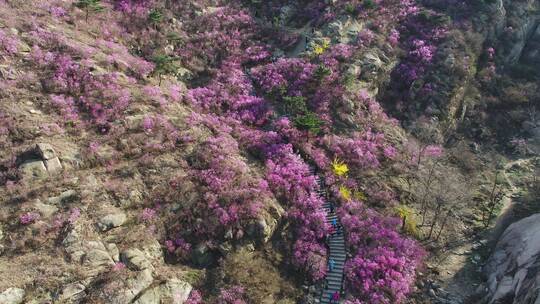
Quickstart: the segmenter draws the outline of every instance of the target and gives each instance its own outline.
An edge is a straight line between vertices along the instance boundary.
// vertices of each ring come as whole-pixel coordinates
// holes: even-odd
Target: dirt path
[[[497,240],[507,227],[512,223],[513,219],[513,214],[512,210],[515,202],[511,199],[521,190],[515,184],[508,172],[511,169],[515,166],[522,167],[536,158],[531,156],[531,158],[519,159],[508,163],[504,165],[503,175],[505,179],[509,186],[508,192],[505,195],[502,201],[502,205],[501,210],[498,217],[490,235],[490,240]]]
[[[508,185],[508,188],[502,202],[502,209],[489,235],[487,240],[478,240],[474,238],[464,238],[463,241],[457,244],[446,252],[442,253],[434,263],[439,273],[437,279],[443,289],[436,294],[444,299],[434,303],[464,303],[466,298],[476,293],[483,282],[481,275],[481,259],[479,254],[475,253],[475,249],[479,248],[490,240],[496,240],[504,230],[513,220],[512,213],[512,208],[514,204],[513,197],[520,191],[520,187],[516,185],[515,177],[512,177],[509,171],[516,166],[522,167],[527,165],[531,161],[536,158],[519,159],[508,163],[504,166],[503,176]]]

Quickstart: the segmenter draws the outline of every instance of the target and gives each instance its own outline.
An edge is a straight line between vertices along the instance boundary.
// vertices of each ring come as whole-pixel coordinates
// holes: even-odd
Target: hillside
[[[497,255],[513,244],[507,235],[528,235],[527,225],[509,225],[539,212],[540,94],[540,1],[339,0],[233,0],[44,0],[40,1],[0,0],[0,299],[0,303],[328,303],[333,295],[343,303],[534,303],[540,292],[518,296],[519,288],[493,284],[513,271]],[[521,268],[531,276],[536,275],[533,261]]]

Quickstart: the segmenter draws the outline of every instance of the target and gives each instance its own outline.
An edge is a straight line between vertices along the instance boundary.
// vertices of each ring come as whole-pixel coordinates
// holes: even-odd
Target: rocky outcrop
[[[514,304],[536,304],[540,303],[540,214],[536,214],[512,224],[508,227],[499,240],[493,253],[485,267],[485,272],[488,278],[488,294],[486,299],[486,303],[493,304],[513,303]]]
[[[166,282],[146,291],[133,303],[138,304],[150,304],[167,303],[182,304],[187,300],[192,289],[192,287],[189,283],[176,279],[171,279],[166,281]]]
[[[535,61],[540,59],[538,52],[534,50],[535,43],[540,43],[540,35],[537,35],[538,29],[540,22],[540,3],[534,0],[520,1],[501,0],[492,5],[495,24],[493,32],[494,38],[500,40],[497,46],[497,51],[505,64],[513,64],[519,61],[522,56],[526,59]]]
[[[524,62],[529,63],[537,67],[540,67],[540,16],[537,18],[539,19],[536,25],[536,30],[532,33],[525,46],[522,53],[521,57],[521,61]]]
[[[124,280],[114,280],[107,282],[107,284],[97,291],[96,297],[99,299],[100,303],[123,304],[132,303],[140,293],[150,287],[153,281],[152,271],[148,269],[138,272],[132,276]]]
[[[40,179],[48,176],[57,174],[63,170],[63,167],[53,147],[47,143],[39,143],[31,150],[26,152],[24,156],[22,156],[20,167],[21,170],[25,179],[33,179],[37,178]]]
[[[153,269],[152,264],[143,251],[136,249],[130,249],[126,250],[121,253],[121,261],[129,267],[135,270]]]
[[[18,304],[23,302],[25,294],[25,290],[18,288],[9,288],[0,294],[0,304]]]
[[[119,211],[114,213],[108,214],[101,218],[97,224],[99,229],[102,231],[107,231],[113,228],[115,228],[120,226],[124,224],[127,218],[126,214],[124,214],[124,213]]]

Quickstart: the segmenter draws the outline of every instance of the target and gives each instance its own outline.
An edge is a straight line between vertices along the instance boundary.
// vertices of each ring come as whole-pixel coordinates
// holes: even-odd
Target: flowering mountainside
[[[484,15],[460,15],[431,1],[395,0],[330,1],[114,0],[48,0],[38,1],[0,0],[0,271],[0,303],[313,303],[325,281],[329,260],[328,239],[334,232],[321,206],[330,199],[343,226],[347,249],[342,297],[343,303],[430,303],[416,283],[426,281],[425,264],[461,232],[453,230],[463,224],[453,211],[470,199],[466,173],[479,160],[455,148],[442,146],[460,126],[454,121],[465,106],[455,99],[479,88],[488,92],[500,78],[495,70],[496,50],[467,42],[483,32],[468,24]],[[330,195],[324,199],[310,167],[315,167]],[[488,8],[492,5],[480,1],[463,6]],[[489,225],[495,208],[483,208]],[[477,77],[477,82],[464,89],[463,82]],[[449,53],[455,62],[446,62]],[[471,70],[480,69],[478,77]]]

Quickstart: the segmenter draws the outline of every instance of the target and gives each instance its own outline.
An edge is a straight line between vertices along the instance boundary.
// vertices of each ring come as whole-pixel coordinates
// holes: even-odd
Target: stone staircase
[[[329,260],[332,259],[335,263],[332,271],[328,270],[323,287],[320,294],[320,303],[325,304],[330,303],[331,297],[336,291],[342,294],[343,288],[344,266],[347,256],[343,229],[341,229],[341,233],[332,235],[330,235],[328,241],[329,251]],[[316,178],[319,188],[318,193],[325,201],[323,207],[327,215],[326,218],[327,222],[331,225],[333,220],[336,219],[338,226],[341,226],[339,219],[335,213],[330,213],[330,203],[327,199],[327,195],[323,181],[316,173],[314,168],[310,168],[310,172],[317,177]]]

